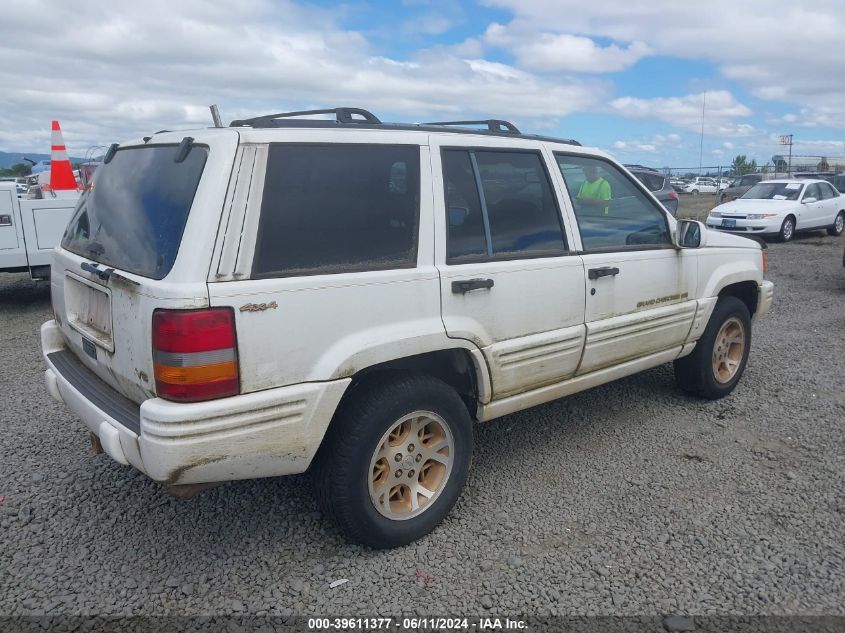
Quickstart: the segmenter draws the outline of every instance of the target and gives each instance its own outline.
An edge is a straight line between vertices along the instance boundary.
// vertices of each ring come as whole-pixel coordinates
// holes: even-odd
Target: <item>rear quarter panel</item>
[[[434,262],[433,194],[428,145],[421,145],[421,134],[398,132],[373,133],[365,130],[293,130],[269,132],[244,131],[240,175],[233,193],[228,231],[222,231],[209,276],[209,297],[211,306],[231,306],[236,316],[241,387],[243,393],[300,383],[344,379],[374,364],[436,350],[471,345],[447,338],[440,311],[440,278]],[[263,192],[263,182],[268,142],[293,143],[386,143],[420,145],[420,199],[417,259],[416,268],[290,277],[250,279]],[[248,187],[248,195],[241,192]]]

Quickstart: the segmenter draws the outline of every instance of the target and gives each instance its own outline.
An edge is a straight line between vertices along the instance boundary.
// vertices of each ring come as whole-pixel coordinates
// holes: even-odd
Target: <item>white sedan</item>
[[[845,196],[829,183],[822,180],[767,180],[756,184],[740,198],[718,206],[711,211],[706,221],[708,227],[731,232],[778,237],[782,241],[790,241],[797,230],[826,229],[830,235],[839,236],[845,228]]]
[[[699,177],[694,181],[687,184],[683,189],[684,193],[689,193],[693,195],[697,195],[700,193],[716,194],[720,189],[720,187],[716,180],[712,178]]]

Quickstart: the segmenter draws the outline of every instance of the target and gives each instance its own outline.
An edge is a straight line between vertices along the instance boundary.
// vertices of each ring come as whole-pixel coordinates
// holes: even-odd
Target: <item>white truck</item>
[[[79,193],[75,191],[63,192],[56,192],[56,196],[43,199],[23,199],[18,197],[15,182],[0,182],[0,272],[29,272],[33,279],[48,279],[53,248],[58,245],[79,198]]]

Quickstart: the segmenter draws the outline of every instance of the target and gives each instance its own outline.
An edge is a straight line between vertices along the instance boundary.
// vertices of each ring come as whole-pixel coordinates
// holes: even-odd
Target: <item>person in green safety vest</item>
[[[581,185],[577,197],[582,206],[602,212],[608,216],[609,210],[607,203],[612,197],[611,186],[605,179],[598,175],[597,166],[589,165],[584,168],[584,172],[586,179]]]

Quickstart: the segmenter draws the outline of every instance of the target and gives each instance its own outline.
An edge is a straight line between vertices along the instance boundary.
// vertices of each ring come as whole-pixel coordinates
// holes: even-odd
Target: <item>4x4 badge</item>
[[[279,306],[276,301],[273,301],[268,303],[258,303],[260,304],[249,303],[242,306],[239,309],[240,312],[255,312],[264,311],[270,309],[275,309]]]

